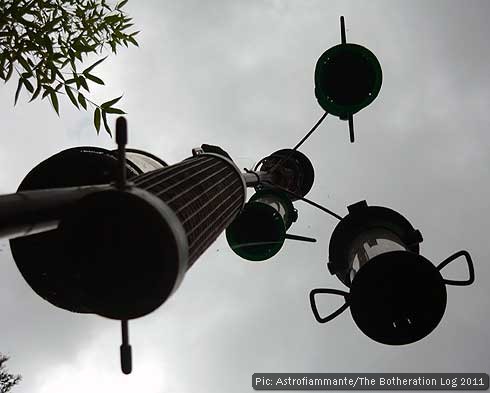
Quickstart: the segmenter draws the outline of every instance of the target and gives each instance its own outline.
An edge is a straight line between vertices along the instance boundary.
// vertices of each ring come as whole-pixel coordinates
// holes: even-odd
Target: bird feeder
[[[256,168],[260,166],[259,171],[272,174],[271,188],[282,188],[288,192],[288,197],[293,201],[305,196],[311,189],[313,185],[315,175],[313,165],[306,155],[294,149],[281,149],[260,160]],[[268,186],[261,182],[260,186],[256,186],[256,191]]]
[[[380,90],[382,82],[382,72],[380,64],[375,55],[368,49],[360,45],[346,42],[344,19],[341,16],[341,44],[334,46],[323,53],[317,62],[314,75],[315,85],[315,95],[320,105],[325,111],[338,117],[342,120],[349,120],[350,138],[352,143],[354,141],[353,120],[353,115],[371,103],[377,96]]]
[[[297,212],[287,194],[279,190],[267,188],[259,191],[252,196],[240,214],[231,224],[226,230],[226,235],[228,243],[233,251],[242,258],[252,261],[262,261],[270,258],[279,252],[286,238],[286,232],[292,224],[297,218]]]
[[[446,284],[455,285],[470,285],[474,280],[473,264],[469,252],[459,251],[440,263],[437,267],[419,253],[419,244],[422,240],[422,236],[402,215],[388,208],[368,205],[365,200],[348,207],[349,214],[340,221],[332,235],[329,247],[330,260],[327,265],[330,272],[335,275],[350,289],[349,293],[334,289],[313,289],[310,294],[310,302],[316,320],[321,323],[328,322],[349,307],[354,321],[364,334],[377,342],[393,345],[408,344],[419,340],[433,331],[443,317],[447,301]],[[469,272],[469,278],[464,281],[447,280],[442,277],[440,270],[452,261],[461,256],[465,256]],[[321,293],[344,296],[345,302],[338,310],[326,317],[321,317],[316,306],[315,296]]]

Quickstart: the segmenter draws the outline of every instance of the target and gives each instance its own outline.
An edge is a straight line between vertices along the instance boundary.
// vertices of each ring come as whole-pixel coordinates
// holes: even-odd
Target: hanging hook
[[[314,315],[316,320],[320,323],[324,323],[329,321],[333,319],[339,315],[349,307],[349,300],[348,302],[349,293],[340,290],[334,289],[317,288],[310,292],[310,304]],[[315,294],[322,293],[340,295],[344,297],[345,303],[334,312],[325,317],[320,316],[316,305]]]
[[[468,268],[469,276],[468,280],[453,280],[443,279],[445,284],[453,285],[458,286],[464,286],[471,285],[474,281],[475,277],[474,270],[474,266],[470,255],[466,250],[462,250],[457,252],[446,259],[437,266],[437,270],[441,270],[451,262],[461,256],[464,256],[466,260]]]

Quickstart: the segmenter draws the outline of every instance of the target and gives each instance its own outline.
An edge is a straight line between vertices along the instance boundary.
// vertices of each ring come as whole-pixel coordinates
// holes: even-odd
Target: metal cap
[[[401,345],[416,342],[431,333],[441,320],[445,311],[447,300],[446,288],[442,277],[437,268],[427,259],[414,253],[406,251],[393,251],[376,256],[355,275],[351,286],[349,300],[352,317],[359,328],[370,338],[380,343],[392,345]]]
[[[37,294],[55,306],[74,312],[92,312],[84,306],[82,296],[74,282],[70,281],[70,272],[61,249],[61,242],[58,230],[53,230],[10,240],[10,245],[14,260],[19,270],[26,281]],[[111,183],[117,176],[118,163],[116,155],[108,150],[101,148],[89,146],[82,146],[64,150],[48,158],[37,165],[28,173],[19,186],[18,191],[101,184]],[[127,160],[127,174],[128,178],[135,176],[140,172],[131,162]]]
[[[60,222],[59,230],[61,234],[66,264],[72,264],[72,269],[77,275],[77,286],[83,290],[87,305],[94,313],[113,319],[126,320],[144,316],[159,307],[179,285],[187,269],[187,240],[183,227],[174,212],[162,201],[148,192],[134,187],[123,191],[116,189],[93,194],[83,198],[67,217]]]
[[[382,71],[379,62],[374,54],[366,48],[356,44],[346,43],[337,45],[329,49],[321,55],[316,65],[315,74],[315,95],[320,105],[324,110],[345,120],[371,103],[379,93],[382,82]]]
[[[315,175],[313,165],[306,155],[297,150],[289,149],[280,149],[262,160],[262,165],[259,170],[262,171],[272,171],[273,177],[273,183],[289,191],[302,197],[306,196],[313,186]],[[292,201],[298,200],[292,194],[290,197]]]
[[[281,215],[272,207],[263,203],[257,202],[250,202],[245,205],[242,211],[238,216],[226,229],[226,236],[228,243],[233,251],[242,258],[252,261],[261,261],[266,260],[274,256],[281,249],[285,239],[285,226]]]

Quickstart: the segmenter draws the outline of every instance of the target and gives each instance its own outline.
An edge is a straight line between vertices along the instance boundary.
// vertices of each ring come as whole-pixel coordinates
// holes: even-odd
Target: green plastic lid
[[[285,226],[281,215],[272,207],[266,204],[258,202],[249,202],[245,206],[239,216],[230,224],[226,230],[226,236],[228,243],[233,251],[242,258],[252,261],[261,261],[266,260],[274,256],[281,248],[285,239]]]
[[[338,116],[342,119],[346,119],[371,103],[379,93],[382,82],[382,72],[380,64],[374,54],[363,46],[348,43],[336,45],[323,53],[316,64],[315,75],[315,95],[321,107],[329,113]]]

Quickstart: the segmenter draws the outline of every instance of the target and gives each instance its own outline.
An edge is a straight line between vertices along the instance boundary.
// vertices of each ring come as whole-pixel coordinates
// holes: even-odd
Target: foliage
[[[5,366],[4,363],[8,361],[9,358],[7,356],[0,354],[0,393],[5,393],[9,392],[13,387],[21,381],[21,375],[13,375],[9,373],[5,370]]]
[[[110,129],[107,122],[107,114],[125,114],[122,110],[114,107],[121,97],[110,100],[99,105],[88,99],[86,95],[89,90],[89,81],[104,86],[103,81],[92,73],[95,67],[105,60],[107,56],[101,58],[81,71],[78,68],[89,55],[96,54],[100,56],[109,46],[115,55],[118,46],[131,44],[139,46],[135,38],[138,32],[125,32],[132,26],[131,19],[122,9],[128,0],[122,0],[112,7],[104,0],[0,0],[0,78],[6,82],[16,73],[18,80],[15,98],[15,104],[23,87],[32,95],[30,102],[40,96],[43,99],[49,97],[55,111],[59,115],[58,95],[66,95],[75,106],[87,110],[87,103],[94,108],[94,125],[98,134],[102,120],[106,131],[110,134]]]

